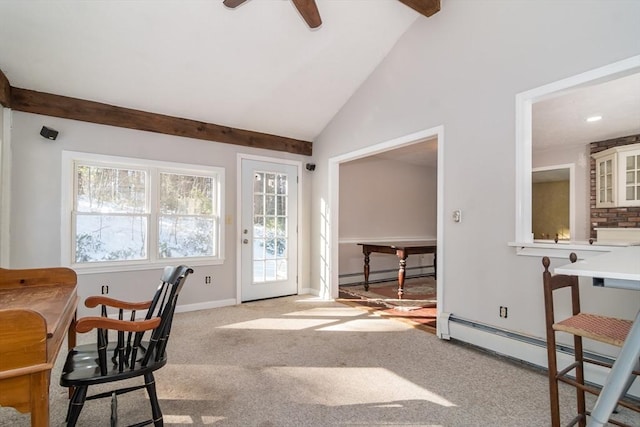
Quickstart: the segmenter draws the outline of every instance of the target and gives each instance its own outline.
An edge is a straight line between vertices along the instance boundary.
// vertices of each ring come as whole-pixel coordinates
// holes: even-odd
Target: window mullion
[[[148,241],[149,259],[153,262],[158,260],[159,228],[158,224],[159,220],[160,192],[160,186],[159,171],[156,167],[149,170],[149,182],[147,211],[149,216],[149,230]]]

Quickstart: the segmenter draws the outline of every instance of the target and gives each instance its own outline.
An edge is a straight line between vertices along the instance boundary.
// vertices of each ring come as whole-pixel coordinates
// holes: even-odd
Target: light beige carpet
[[[548,426],[547,378],[544,373],[454,342],[440,340],[433,335],[399,321],[379,316],[375,313],[335,302],[320,301],[308,296],[296,296],[176,315],[169,346],[169,364],[157,372],[156,378],[166,426],[316,427],[347,426],[483,426]],[[148,417],[150,407],[143,391],[119,397],[119,415],[122,426]],[[61,357],[53,371],[51,393],[51,426],[63,426],[67,392],[58,385]],[[109,404],[108,400],[88,402],[80,417],[79,426],[109,426]],[[30,425],[28,415],[19,414],[11,408],[0,408],[0,427],[26,427]],[[561,390],[566,421],[573,404],[571,390],[564,386]],[[640,420],[625,415],[631,424],[640,425]]]

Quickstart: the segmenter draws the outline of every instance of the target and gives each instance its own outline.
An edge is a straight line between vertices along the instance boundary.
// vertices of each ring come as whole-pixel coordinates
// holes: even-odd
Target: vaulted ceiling
[[[313,141],[416,20],[447,20],[445,0],[439,13],[432,12],[440,7],[440,0],[315,0],[323,24],[311,30],[295,6],[308,0],[248,0],[234,9],[224,6],[223,0],[165,0],[161,1],[65,0],[48,1],[2,0],[0,4],[0,103],[6,106],[12,97],[8,90],[13,88],[14,109],[90,121],[97,117],[107,124],[123,124],[132,128],[311,155]],[[534,139],[537,147],[545,147],[563,140],[565,144],[604,139],[640,131],[639,78],[633,77],[603,86],[577,89],[534,105]],[[417,157],[414,147],[396,153],[399,158],[434,165],[434,150],[419,150],[424,159]],[[584,124],[588,114],[602,114],[604,119],[596,124]],[[67,98],[51,98],[47,94],[61,95]]]
[[[113,1],[109,0],[81,1],[77,0],[40,1],[4,0],[0,2],[0,68],[14,92],[14,109],[58,116],[61,104],[73,111],[81,109],[102,117],[136,116],[138,111],[192,120],[179,125],[201,129],[192,133],[182,130],[174,134],[196,137],[205,133],[215,140],[235,132],[235,137],[249,141],[246,145],[260,146],[260,134],[284,136],[283,144],[296,145],[298,141],[311,143],[394,46],[396,42],[415,20],[427,18],[409,6],[439,6],[439,0],[316,0],[323,24],[315,29],[308,28],[291,0],[267,0],[251,1],[234,9],[223,6],[222,0]],[[149,123],[150,117],[142,116],[134,128],[152,130],[157,123]],[[41,97],[40,92],[68,97],[60,103]],[[76,99],[96,102],[85,107],[75,104]],[[115,110],[103,110],[104,106],[123,107]],[[221,127],[206,128],[207,123]]]

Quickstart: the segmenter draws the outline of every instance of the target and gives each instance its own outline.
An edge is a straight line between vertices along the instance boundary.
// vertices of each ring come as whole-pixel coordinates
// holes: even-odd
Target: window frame
[[[184,262],[192,266],[203,265],[218,265],[224,263],[225,231],[224,223],[225,213],[224,207],[225,193],[225,169],[222,167],[171,162],[70,151],[62,151],[62,174],[61,251],[61,265],[69,266],[80,273],[91,273],[153,269],[167,265],[167,263]],[[75,174],[77,164],[105,167],[142,170],[147,172],[146,193],[146,211],[143,215],[147,215],[147,257],[142,260],[128,260],[79,263],[75,262],[75,221],[76,213],[74,207],[77,191]],[[159,258],[159,248],[160,186],[160,173],[210,177],[214,179],[214,243],[217,254],[213,256]]]
[[[540,245],[534,243],[531,225],[532,213],[531,193],[532,177],[532,104],[573,88],[634,73],[640,71],[640,55],[630,58],[595,69],[523,92],[517,94],[515,98],[516,127],[515,140],[515,174],[516,187],[515,202],[515,241],[508,244],[518,247],[536,247]],[[575,246],[590,248],[589,244],[579,243]]]

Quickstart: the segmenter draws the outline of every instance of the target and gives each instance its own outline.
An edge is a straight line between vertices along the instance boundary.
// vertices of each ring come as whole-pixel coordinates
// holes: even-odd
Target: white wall
[[[230,304],[236,299],[236,245],[238,241],[236,211],[237,152],[304,161],[309,157],[197,140],[93,124],[26,113],[12,112],[13,123],[12,138],[12,162],[10,268],[29,268],[57,266],[61,265],[60,249],[61,245],[60,227],[61,223],[61,152],[66,150],[224,167],[226,172],[225,206],[227,215],[231,215],[232,223],[225,225],[225,261],[223,265],[196,267],[194,275],[190,276],[178,304],[194,308]],[[98,274],[79,274],[79,293],[81,297],[100,293],[101,285],[110,285],[110,296],[130,300],[147,300],[157,285],[162,270],[153,270]],[[305,174],[301,177],[302,187],[303,222],[299,228],[304,241],[308,241],[308,193],[310,175]],[[301,275],[303,288],[309,288],[308,245],[301,249],[303,264]],[[59,131],[58,140],[50,141],[41,137],[39,132],[43,124]],[[213,277],[213,285],[205,285],[203,278],[208,275]],[[80,309],[78,314],[83,315],[85,310]]]
[[[312,282],[323,293],[329,288],[328,280],[336,266],[324,264],[322,239],[326,238],[330,246],[335,244],[331,235],[318,238],[340,206],[331,206],[327,164],[331,158],[412,133],[442,125],[445,137],[438,143],[443,149],[444,216],[442,268],[439,272],[444,288],[440,310],[485,324],[538,337],[544,337],[544,328],[540,257],[519,256],[507,243],[515,239],[515,94],[640,54],[639,2],[617,1],[582,1],[579,6],[573,1],[473,1],[447,0],[442,3],[442,11],[430,18],[421,18],[407,31],[387,57],[314,143],[314,158],[319,167],[313,183],[312,218]],[[604,312],[632,319],[638,308],[638,296],[628,291],[597,289],[585,286],[586,307],[605,305]],[[462,209],[463,222],[454,224],[450,215],[454,209]],[[509,318],[499,318],[500,305],[509,307]],[[554,260],[555,265],[566,260]]]

